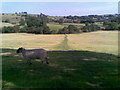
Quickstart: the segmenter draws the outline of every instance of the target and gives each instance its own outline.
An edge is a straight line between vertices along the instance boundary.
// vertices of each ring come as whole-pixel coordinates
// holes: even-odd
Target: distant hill
[[[23,32],[34,33],[41,34],[49,31],[49,34],[65,34],[63,33],[69,34],[74,33],[89,32],[101,30],[120,30],[120,24],[119,17],[118,17],[120,14],[115,14],[97,15],[79,16],[70,16],[72,15],[66,16],[49,16],[41,13],[39,14],[29,14],[26,12],[21,12],[23,13],[18,13],[12,14],[4,13],[0,14],[2,23],[0,23],[0,25],[2,24],[4,25],[0,27],[9,26],[16,26],[11,30],[16,29],[13,31],[17,32],[19,31]],[[9,31],[9,28],[7,28],[8,30],[6,31]],[[1,30],[4,31],[4,29]]]
[[[4,15],[0,15],[1,18],[2,16],[2,20],[4,23],[5,20],[9,20],[10,22],[8,23],[14,24],[18,24],[21,18],[24,18],[15,14],[2,14]]]

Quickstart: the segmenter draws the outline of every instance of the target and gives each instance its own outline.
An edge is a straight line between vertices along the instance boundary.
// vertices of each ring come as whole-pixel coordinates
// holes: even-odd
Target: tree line
[[[87,23],[86,27],[81,28],[85,31],[87,31],[86,29],[88,29],[88,31],[90,31],[92,31],[87,28],[89,27],[90,27],[89,25],[91,24],[91,28],[94,24],[94,23],[99,22],[103,23],[103,24],[100,28],[103,30],[120,30],[120,15],[118,14],[114,14],[116,15],[95,15],[81,16],[70,16],[72,15],[68,16],[65,16],[59,19],[54,19],[50,21],[57,22],[60,24],[67,23],[82,23],[86,24]],[[93,26],[96,27],[96,26],[97,25]]]
[[[68,25],[68,26],[58,30],[57,32],[53,30],[49,30],[51,29],[47,26],[47,23],[51,22],[51,20],[47,15],[40,13],[42,14],[36,15],[28,15],[27,12],[22,12],[21,16],[25,18],[21,18],[20,22],[18,23],[20,24],[12,27],[8,26],[10,27],[3,27],[2,30],[0,30],[2,33],[25,33],[42,34],[71,34],[85,32],[89,32],[101,30],[120,30],[120,19],[119,15],[117,16],[112,15],[103,17],[103,16],[94,15],[84,16],[66,16],[62,18],[59,18],[57,22],[60,24],[66,23],[65,20],[71,21],[72,20],[76,21],[76,23],[84,23],[85,25],[81,27],[78,27],[74,25]],[[94,23],[98,21],[104,23],[102,24],[104,25],[100,26]],[[9,23],[11,22],[8,19],[3,22]],[[72,21],[71,23],[73,23]],[[95,19],[96,18],[98,19]],[[77,22],[78,21],[80,22]]]
[[[42,34],[50,34],[51,32],[49,28],[46,24],[48,21],[47,16],[43,14],[42,14],[35,16],[27,15],[26,14],[25,19],[21,19],[19,23],[19,25],[11,27],[3,27],[2,29],[2,33],[27,33]]]
[[[2,33],[26,33],[41,34],[72,34],[86,32],[90,32],[100,30],[100,27],[94,24],[87,24],[81,28],[76,27],[78,26],[72,25],[68,25],[68,26],[58,30],[57,32],[52,30],[50,30],[50,28],[44,24],[43,26],[42,24],[42,26],[38,24],[38,26],[35,25],[34,27],[34,24],[31,25],[33,26],[24,26],[21,28],[20,26],[16,26],[10,27],[11,26],[5,27],[3,27],[1,31],[0,29],[1,32],[2,30]]]

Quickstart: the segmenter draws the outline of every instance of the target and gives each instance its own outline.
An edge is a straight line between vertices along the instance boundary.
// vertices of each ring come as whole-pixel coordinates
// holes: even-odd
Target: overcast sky
[[[94,15],[98,14],[96,15],[107,14],[114,14],[118,13],[118,3],[116,2],[3,2],[2,5],[2,12],[4,13],[8,13],[23,12],[27,12],[32,14],[36,14],[43,13],[47,15],[55,16],[59,16],[76,15],[82,16],[85,15]]]

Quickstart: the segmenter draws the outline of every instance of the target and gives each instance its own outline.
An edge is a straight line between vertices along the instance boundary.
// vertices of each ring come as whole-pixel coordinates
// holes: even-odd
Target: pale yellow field
[[[0,28],[1,28],[5,26],[15,26],[13,24],[0,22]]]
[[[81,34],[71,35],[69,35],[68,40],[69,38],[70,47],[75,49],[76,50],[86,50],[91,51],[102,52],[107,53],[118,54],[118,32],[116,31],[99,31],[97,32],[93,32]]]
[[[50,50],[54,49],[54,46],[58,44],[62,41],[63,38],[64,40],[64,35],[38,35],[32,34],[18,33],[15,33],[11,34],[2,34],[2,48],[9,48],[16,49],[20,47],[29,48],[44,48],[48,50]]]
[[[116,31],[98,31],[96,32],[85,33],[79,34],[70,34],[66,36],[64,35],[43,35],[27,34],[20,33],[6,34],[2,34],[2,47],[0,48],[7,48],[16,49],[20,47],[29,48],[44,48],[50,51],[51,50],[83,50],[99,52],[115,54],[117,55],[118,53],[118,32]]]

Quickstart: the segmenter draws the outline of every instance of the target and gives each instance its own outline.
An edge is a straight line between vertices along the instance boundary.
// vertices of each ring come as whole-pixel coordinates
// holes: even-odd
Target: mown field
[[[13,24],[7,23],[1,23],[0,21],[0,28],[4,27],[4,26],[8,27],[9,26],[15,26]]]
[[[117,56],[118,52],[118,32],[116,31],[100,31],[96,32],[86,33],[80,34],[58,35],[40,35],[16,33],[14,34],[2,34],[2,45],[1,49],[3,50],[1,54],[3,59],[2,60],[2,68],[3,88],[56,88],[109,88],[114,88],[119,87],[118,82],[118,60]],[[33,65],[27,65],[21,55],[16,54],[16,49],[20,47],[23,47],[28,49],[35,48],[44,48],[48,51],[48,55],[50,64],[49,65],[45,64],[43,64],[38,60],[32,60]]]
[[[76,23],[65,23],[61,24],[57,23],[48,23],[47,25],[50,29],[50,30],[54,31],[53,30],[57,32],[59,29],[63,29],[64,27],[68,27],[70,25],[74,25],[79,28],[82,26],[86,25],[84,24],[78,23],[80,24]]]
[[[2,40],[3,40],[2,44],[3,44],[2,48],[5,48],[16,49],[20,47],[29,48],[45,48],[45,49],[50,51],[53,50],[85,50],[99,52],[114,54],[118,55],[118,31],[96,31],[98,32],[93,32],[78,34],[72,34],[66,35],[66,36],[62,34],[44,35],[37,35],[33,34],[19,33],[3,34],[2,35]]]

